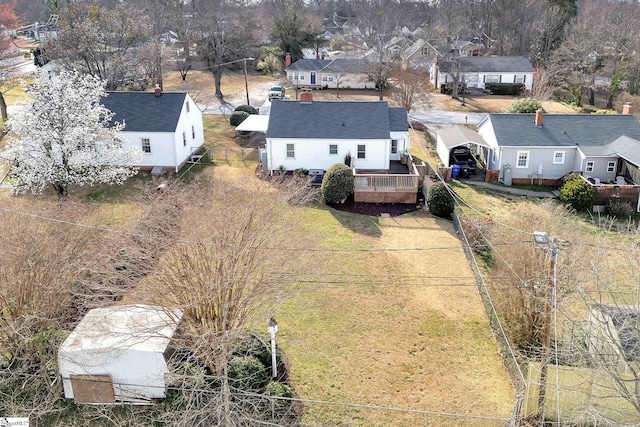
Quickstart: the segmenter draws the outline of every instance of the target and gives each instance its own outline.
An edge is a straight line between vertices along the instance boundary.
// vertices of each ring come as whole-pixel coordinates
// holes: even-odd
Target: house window
[[[594,161],[587,161],[586,164],[585,171],[588,172],[593,172],[594,170]]]
[[[516,167],[519,168],[526,168],[528,167],[529,159],[529,151],[518,151],[517,154],[517,158]]]
[[[398,150],[398,140],[392,140],[391,143],[391,153],[393,154],[397,154]]]
[[[554,154],[553,160],[553,164],[564,164],[565,162],[565,151],[555,151]]]
[[[186,112],[189,113],[190,111],[190,105],[188,101],[186,103]]]
[[[142,149],[143,153],[151,153],[151,151],[150,140],[147,138],[142,138]]]
[[[324,75],[323,74],[322,81],[326,82],[327,80],[328,82],[328,76]]]
[[[365,159],[366,157],[366,145],[358,145],[357,148],[357,158],[360,159]]]
[[[484,82],[487,83],[500,83],[501,81],[501,75],[485,75],[484,78]]]
[[[614,161],[609,161],[607,165],[607,172],[615,172],[616,164],[616,162]]]
[[[289,158],[295,158],[295,151],[294,144],[286,144],[286,157]]]
[[[191,126],[192,135],[192,139],[195,139],[195,126]]]
[[[514,75],[514,83],[525,83],[526,81],[526,75]]]
[[[333,82],[334,80],[334,76],[328,76],[328,80],[329,82]]]
[[[330,144],[329,147],[329,154],[332,155],[337,155],[338,153],[338,145],[336,144]]]
[[[186,132],[183,132],[182,135],[183,142],[183,146],[186,146],[186,140],[187,142],[186,136]]]

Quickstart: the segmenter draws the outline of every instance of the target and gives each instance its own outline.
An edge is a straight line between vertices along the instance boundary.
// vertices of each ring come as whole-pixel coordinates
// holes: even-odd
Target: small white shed
[[[128,305],[94,309],[89,311],[59,348],[58,357],[59,372],[62,378],[65,397],[72,399],[79,403],[106,403],[127,402],[140,404],[149,403],[151,399],[164,398],[166,392],[165,375],[168,371],[167,360],[170,342],[183,316],[182,310],[146,305]]]

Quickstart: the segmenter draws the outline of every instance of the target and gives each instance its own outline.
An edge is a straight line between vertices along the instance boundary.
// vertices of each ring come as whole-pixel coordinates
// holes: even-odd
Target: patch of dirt
[[[424,209],[423,203],[419,202],[416,204],[384,203],[369,203],[355,202],[351,195],[343,204],[330,204],[328,205],[337,210],[353,213],[379,217],[383,214],[387,214],[391,217],[396,217],[408,213]]]

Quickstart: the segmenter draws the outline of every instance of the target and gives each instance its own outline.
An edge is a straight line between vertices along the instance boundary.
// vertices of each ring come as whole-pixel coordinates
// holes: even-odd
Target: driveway
[[[463,124],[467,124],[478,125],[483,118],[486,117],[487,113],[472,113],[454,112],[435,109],[429,108],[431,109],[417,110],[412,111],[409,115],[409,119],[413,121],[418,121],[425,124],[440,127],[448,125]]]
[[[204,114],[217,114],[230,115],[238,105],[246,105],[246,93],[243,89],[242,91],[229,94],[224,97],[225,98],[215,100],[213,105],[208,105],[203,111]],[[251,82],[248,87],[249,95],[250,105],[260,109],[263,104],[269,103],[267,94],[269,87],[282,84],[278,81],[272,81],[270,82]]]

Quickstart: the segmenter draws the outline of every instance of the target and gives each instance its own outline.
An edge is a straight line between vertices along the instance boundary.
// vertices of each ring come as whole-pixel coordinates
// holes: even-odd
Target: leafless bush
[[[492,285],[490,290],[510,340],[527,355],[534,356],[542,345],[544,337],[543,328],[548,305],[551,304],[551,292],[553,271],[550,271],[549,245],[535,246],[531,234],[523,234],[517,230],[536,231],[545,231],[553,238],[557,238],[560,253],[557,259],[557,300],[561,301],[568,296],[580,290],[585,263],[584,249],[578,240],[577,224],[573,223],[566,208],[549,202],[540,205],[524,204],[511,213],[508,220],[508,227],[494,227],[491,237],[496,253],[495,262],[488,271]]]

